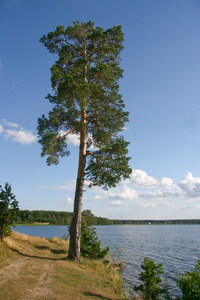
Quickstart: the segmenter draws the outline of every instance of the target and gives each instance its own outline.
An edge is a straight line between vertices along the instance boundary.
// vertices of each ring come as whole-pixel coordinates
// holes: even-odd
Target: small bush
[[[144,257],[144,262],[141,267],[144,271],[139,275],[139,279],[142,283],[138,286],[133,287],[134,291],[139,292],[142,294],[144,300],[155,300],[160,299],[160,295],[165,293],[165,289],[160,286],[162,282],[160,276],[163,272],[163,264],[161,263],[156,265],[153,260],[152,260],[147,257],[145,259]]]
[[[192,272],[187,272],[181,275],[176,279],[178,287],[181,289],[182,293],[182,300],[199,300],[200,298],[200,258]],[[176,298],[179,299],[181,298]]]
[[[88,226],[86,221],[83,217],[82,219],[81,232],[81,254],[88,257],[98,259],[102,259],[105,257],[109,250],[109,247],[103,248],[101,246],[101,242],[102,241],[98,240],[96,233],[94,229]]]

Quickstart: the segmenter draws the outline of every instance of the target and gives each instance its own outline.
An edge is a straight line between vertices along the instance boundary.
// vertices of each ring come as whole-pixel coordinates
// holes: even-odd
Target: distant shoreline
[[[20,210],[17,216],[16,224],[21,225],[32,225],[36,226],[53,225],[70,225],[72,220],[73,214],[72,212],[55,211],[35,210],[31,211],[27,210]],[[88,219],[88,224],[93,226],[100,225],[200,225],[200,219],[181,219],[153,220],[155,219],[139,220],[130,219],[126,220],[114,219],[109,219],[104,217],[100,217],[94,216],[90,210],[85,210],[86,215],[84,216]]]
[[[155,223],[153,223],[153,222],[149,224],[150,223],[144,222],[139,224],[137,223],[130,223],[108,224],[94,224],[90,226],[113,226],[118,225],[122,226],[131,225],[135,226],[138,225],[150,225],[148,226],[155,225],[164,225],[162,226],[171,225],[200,225],[200,220],[199,223],[194,222],[187,223],[189,222],[184,222],[182,219],[180,223],[162,223],[164,222],[159,223],[158,221]],[[32,223],[16,223],[15,226],[70,226],[67,224],[57,224],[45,223],[39,222],[36,222]]]

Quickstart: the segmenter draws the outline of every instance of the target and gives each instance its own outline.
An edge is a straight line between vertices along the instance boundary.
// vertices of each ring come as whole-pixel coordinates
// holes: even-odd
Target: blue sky
[[[21,209],[33,209],[67,211],[72,211],[77,166],[78,152],[77,139],[73,135],[69,141],[71,153],[69,157],[62,158],[58,166],[47,166],[44,158],[40,158],[41,148],[37,141],[37,118],[51,109],[50,105],[45,98],[51,89],[50,78],[50,68],[56,59],[55,55],[49,53],[39,40],[43,35],[55,30],[57,25],[71,26],[73,21],[86,22],[91,19],[96,25],[106,29],[115,25],[121,25],[125,36],[124,49],[121,55],[121,66],[124,71],[124,77],[120,81],[120,90],[126,105],[126,110],[130,111],[130,122],[126,124],[125,137],[130,143],[129,154],[132,158],[130,163],[133,170],[130,179],[121,183],[115,188],[105,191],[100,188],[85,188],[83,209],[91,209],[95,215],[111,218],[124,219],[155,219],[200,218],[200,212],[200,33],[200,0],[39,0],[0,0],[0,32],[1,36],[0,57],[0,184],[4,185],[7,181],[11,184]]]

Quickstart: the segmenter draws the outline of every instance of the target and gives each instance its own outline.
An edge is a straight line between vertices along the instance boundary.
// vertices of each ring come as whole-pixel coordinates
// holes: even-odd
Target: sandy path
[[[15,257],[15,259],[9,260],[9,264],[5,267],[0,270],[0,290],[4,290],[3,296],[0,292],[0,299],[6,300],[7,299],[27,300],[38,299],[58,299],[54,293],[50,288],[51,280],[51,272],[53,261],[49,259],[43,260],[38,258],[22,257]],[[11,295],[9,290],[13,288],[16,290],[16,296],[13,296],[13,292]]]
[[[10,260],[7,262],[9,262],[7,266],[3,268],[0,269],[0,288],[4,286],[9,281],[10,281],[19,276],[19,272],[23,266],[27,264],[27,262],[23,257],[19,257],[14,260]]]

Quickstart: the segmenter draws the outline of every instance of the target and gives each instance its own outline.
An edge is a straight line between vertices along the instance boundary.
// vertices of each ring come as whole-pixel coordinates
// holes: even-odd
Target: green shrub
[[[138,286],[134,286],[133,288],[135,292],[140,292],[140,294],[142,294],[144,300],[154,300],[161,299],[161,295],[165,293],[166,293],[166,288],[161,287],[160,285],[162,282],[160,276],[163,272],[163,264],[161,263],[156,265],[153,260],[152,260],[147,257],[145,259],[144,257],[144,262],[141,266],[141,267],[144,271],[139,274],[139,279],[142,283]]]
[[[95,230],[91,227],[88,226],[86,221],[84,217],[82,218],[81,231],[81,254],[88,257],[98,259],[102,259],[105,257],[109,250],[109,247],[103,248],[101,246],[101,242],[102,241],[98,240]]]
[[[182,293],[182,300],[199,300],[200,298],[200,258],[192,272],[187,272],[181,275],[177,278],[176,279],[178,287],[181,289]],[[176,298],[179,299],[181,298]]]

